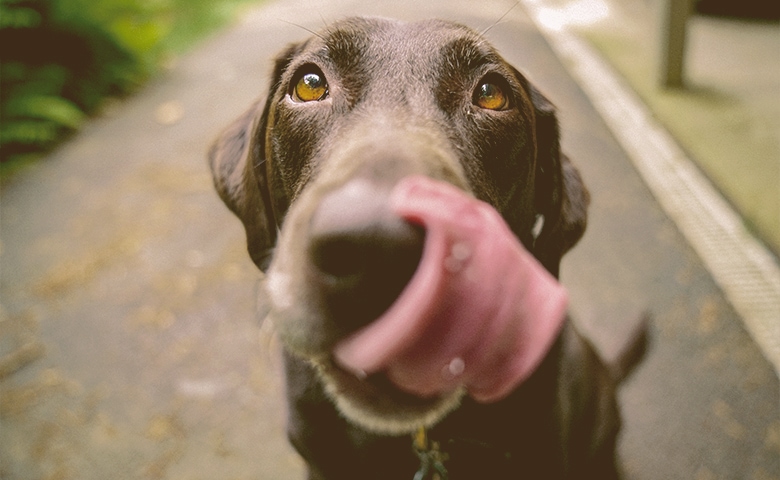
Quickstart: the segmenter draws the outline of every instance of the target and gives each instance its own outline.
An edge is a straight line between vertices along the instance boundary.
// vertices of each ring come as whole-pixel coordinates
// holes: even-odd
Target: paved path
[[[319,8],[312,0],[277,2],[250,13],[243,22],[180,60],[168,74],[97,121],[64,147],[4,185],[1,196],[0,443],[0,479],[301,479],[302,467],[284,437],[284,418],[275,342],[254,317],[258,275],[245,253],[242,227],[214,194],[204,157],[210,139],[264,89],[272,55],[288,42],[305,37],[308,29],[352,13],[379,14],[412,19],[434,16],[458,20],[482,30],[489,27],[511,6],[511,1],[479,5],[464,0],[379,3],[340,0]],[[632,479],[779,479],[780,474],[780,413],[778,380],[699,261],[655,202],[588,102],[519,7],[488,32],[489,38],[560,106],[565,149],[582,170],[594,197],[589,230],[583,242],[565,259],[563,281],[570,288],[575,318],[607,354],[642,310],[653,312],[653,343],[648,357],[621,393],[626,424],[620,450]]]

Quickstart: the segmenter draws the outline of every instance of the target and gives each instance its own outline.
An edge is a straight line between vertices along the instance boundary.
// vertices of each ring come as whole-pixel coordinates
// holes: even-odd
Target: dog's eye
[[[297,76],[291,93],[294,100],[301,102],[308,102],[322,100],[328,95],[328,86],[324,76],[321,72],[314,70],[308,70]]]
[[[481,108],[485,109],[498,111],[507,109],[510,105],[509,96],[505,87],[491,80],[483,80],[477,87],[474,93],[473,103]]]

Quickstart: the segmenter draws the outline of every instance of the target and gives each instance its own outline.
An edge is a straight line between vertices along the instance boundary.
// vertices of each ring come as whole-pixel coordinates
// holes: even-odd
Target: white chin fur
[[[380,405],[382,403],[361,398],[361,390],[371,388],[359,379],[339,370],[335,371],[333,366],[314,363],[316,369],[328,395],[334,403],[339,411],[347,420],[364,429],[375,433],[395,436],[413,433],[421,427],[431,427],[440,421],[448,414],[457,408],[465,394],[465,390],[461,388],[437,398],[414,406],[399,403],[388,409],[388,404]]]

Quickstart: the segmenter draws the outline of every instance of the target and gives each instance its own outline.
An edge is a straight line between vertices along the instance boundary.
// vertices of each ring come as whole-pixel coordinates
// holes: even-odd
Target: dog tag
[[[424,427],[420,427],[417,432],[413,435],[413,447],[420,460],[421,467],[416,473],[412,480],[448,480],[448,473],[443,463],[447,460],[447,455],[440,451],[438,442],[429,442],[426,431]]]

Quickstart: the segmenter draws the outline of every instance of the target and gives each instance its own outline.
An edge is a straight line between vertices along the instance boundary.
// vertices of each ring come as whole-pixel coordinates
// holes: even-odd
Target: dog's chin
[[[400,435],[414,432],[421,427],[429,427],[437,423],[449,413],[458,407],[465,391],[460,389],[439,396],[423,398],[407,393],[394,386],[384,374],[376,374],[362,379],[340,368],[330,359],[312,361],[328,395],[345,418],[365,430],[381,434]]]

